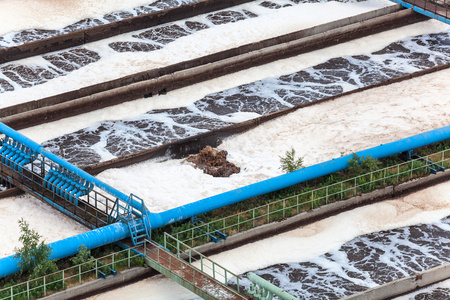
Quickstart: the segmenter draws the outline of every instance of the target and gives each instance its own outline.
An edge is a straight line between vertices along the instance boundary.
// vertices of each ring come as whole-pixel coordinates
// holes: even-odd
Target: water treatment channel
[[[45,141],[47,147],[78,165],[89,164],[158,144],[264,114],[306,101],[314,101],[324,97],[432,66],[449,62],[449,27],[429,21],[418,26],[391,33],[389,38],[399,42],[391,44],[387,36],[371,37],[365,50],[355,51],[352,43],[327,51],[317,51],[314,55],[325,55],[310,65],[298,63],[301,59],[286,61],[262,81],[248,79],[249,75],[238,84],[229,78],[222,79],[222,86],[238,87],[212,93],[214,83],[209,83],[189,89],[174,94],[177,98],[184,93],[188,101],[181,103],[162,104],[155,99],[155,107],[141,116],[136,108],[134,115],[119,121],[98,123],[104,116],[90,115],[24,130],[26,134],[40,142]],[[305,157],[308,165],[338,156],[341,151],[347,153],[438,127],[448,125],[448,99],[444,96],[447,86],[441,81],[450,73],[442,71],[437,74],[372,91],[339,99],[337,104],[331,103],[310,108],[296,117],[288,116],[249,133],[227,140],[221,147],[229,151],[232,158],[248,170],[237,178],[213,180],[177,160],[159,161],[106,172],[99,177],[123,191],[136,193],[148,201],[148,208],[159,211],[172,207],[181,201],[189,202],[236,186],[240,186],[279,174],[277,157],[292,145]],[[296,262],[292,264],[273,265],[265,257],[263,262],[244,268],[229,268],[241,272],[269,267],[272,271],[269,276],[288,286],[293,278],[302,278],[303,286],[296,285],[294,289],[307,291],[305,299],[328,292],[340,296],[437,264],[442,263],[448,250],[448,221],[444,218],[448,212],[440,217],[431,216],[405,221],[412,224],[393,226],[394,230],[370,234],[385,229],[376,226],[373,212],[367,213],[364,218],[355,221],[358,225],[364,219],[369,230],[363,233],[357,233],[360,237],[345,244],[341,241],[305,259],[288,259],[280,262]],[[2,221],[10,227],[21,216],[42,228],[48,242],[86,230],[67,219],[52,215],[56,213],[29,198],[23,196],[1,201]],[[439,205],[448,206],[448,193],[441,191],[449,188],[447,184],[442,187],[419,193],[419,198],[425,195],[428,201],[437,197],[436,202],[443,202],[430,210],[440,210]],[[11,236],[2,236],[2,256],[11,253],[17,234],[12,227]],[[405,257],[414,252],[414,262],[406,265],[399,254],[390,256],[389,252],[399,240]],[[337,9],[330,4],[320,3],[320,13],[326,15],[327,9]],[[163,299],[163,295],[156,294],[145,294],[135,297]],[[35,87],[2,93],[32,93]],[[172,295],[165,299],[190,299],[191,295]],[[369,264],[358,270],[362,252]],[[39,226],[43,209],[50,218]],[[331,292],[320,288],[332,286],[329,282],[339,282]],[[380,258],[384,259],[385,268],[372,264]],[[289,281],[282,277],[283,272],[294,274]],[[63,228],[62,232],[48,232],[50,227]],[[382,279],[383,270],[390,270],[392,274]],[[254,149],[254,145],[267,145],[269,149]],[[408,209],[393,205],[392,209],[398,212]],[[296,64],[301,68],[288,69],[285,65]],[[292,248],[287,237],[284,249]],[[419,30],[425,31],[422,36],[410,37],[416,35]],[[289,129],[301,126],[305,132]],[[422,253],[433,259],[421,259]],[[428,85],[434,88],[425,91],[423,87]],[[78,130],[71,134],[72,128],[81,126]],[[249,254],[254,251],[253,246],[245,252]],[[181,191],[171,191],[175,185]],[[303,123],[293,123],[302,118]],[[394,257],[400,261],[390,261]]]

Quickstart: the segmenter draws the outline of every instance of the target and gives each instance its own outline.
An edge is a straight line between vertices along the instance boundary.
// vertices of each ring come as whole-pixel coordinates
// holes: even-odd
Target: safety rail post
[[[192,255],[191,250],[193,249],[189,248],[189,264],[192,264]]]
[[[200,261],[201,267],[201,271],[204,272],[203,263],[203,256],[200,256],[200,259],[201,263]]]
[[[128,268],[130,268],[131,259],[130,255],[131,257],[131,248],[128,248],[128,259],[127,260],[128,264]]]
[[[255,208],[253,208],[252,211],[252,228],[256,227],[255,226]]]
[[[238,224],[238,228],[237,232],[240,232],[240,213],[238,213],[238,222],[237,226]]]

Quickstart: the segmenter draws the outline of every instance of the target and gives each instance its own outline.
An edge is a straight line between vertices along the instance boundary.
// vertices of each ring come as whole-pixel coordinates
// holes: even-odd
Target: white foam
[[[336,250],[343,244],[358,236],[374,232],[423,223],[432,223],[450,215],[450,183],[446,182],[410,195],[396,199],[354,209],[312,224],[274,237],[250,244],[210,257],[214,261],[238,274],[253,270],[260,269],[274,264],[307,261],[332,250]]]
[[[277,10],[265,9],[266,13],[258,17],[212,27],[179,39],[167,45],[163,49],[146,53],[137,52],[129,53],[117,53],[107,46],[110,42],[129,40],[134,33],[119,36],[86,45],[87,49],[98,52],[102,58],[98,62],[92,63],[65,76],[58,77],[47,82],[33,87],[0,94],[0,108],[46,97],[139,72],[169,65],[245,44],[302,29],[334,20],[366,12],[378,8],[393,4],[388,1],[372,0],[368,2],[346,3],[333,2],[309,4],[301,4]],[[317,57],[306,56],[300,61],[295,61],[296,65],[286,65],[273,68],[271,73],[267,73],[267,65],[264,73],[256,75],[260,78],[276,76],[282,68],[289,68],[294,71],[282,70],[282,74],[289,73],[317,63]],[[439,22],[430,25],[418,26],[413,34],[413,29],[402,28],[402,35],[420,34],[422,32],[431,32],[442,31],[445,26],[438,26]],[[335,52],[334,48],[330,48],[325,56],[320,58],[320,62],[326,57],[342,56],[339,51]],[[387,45],[389,40],[384,38],[377,42],[371,41],[372,45]],[[358,51],[370,51],[371,47],[357,47]],[[333,11],[333,16],[323,13],[328,10]],[[204,17],[198,17],[194,20],[204,21]],[[153,102],[153,99],[147,99],[146,102]],[[258,79],[248,78],[250,82]],[[316,15],[313,19],[309,18],[310,15]],[[14,63],[23,64],[22,60]],[[351,54],[356,50],[350,50]]]
[[[3,233],[0,236],[0,257],[8,256],[14,254],[14,247],[22,247],[18,240],[20,233],[18,221],[22,218],[29,223],[31,229],[36,231],[42,236],[46,243],[50,243],[82,233],[91,230],[86,227],[76,222],[70,218],[37,199],[28,195],[22,196],[0,199],[0,227],[4,229]]]
[[[414,35],[438,32],[450,27],[437,21],[432,20],[381,33],[342,44],[260,66],[170,92],[166,95],[129,102],[58,121],[20,131],[40,143],[59,136],[85,128],[98,122],[110,120],[118,120],[135,117],[150,110],[187,106],[209,94],[232,88],[239,85],[249,83],[266,78],[274,77],[295,72],[324,62],[335,57],[367,54],[381,49],[394,42]],[[10,93],[0,94],[0,103],[7,103],[11,105],[17,101],[22,102],[30,101],[39,89],[45,92],[59,90],[60,87],[76,85],[77,80],[98,80],[93,78],[85,78],[75,71],[67,76],[55,79],[45,84],[36,86],[31,89],[23,89]],[[98,71],[94,66],[87,66],[94,74]],[[64,82],[70,78],[75,78],[74,82]],[[236,117],[236,121],[241,120]],[[70,76],[78,76],[76,78]]]
[[[448,125],[450,107],[448,101],[442,101],[442,95],[450,94],[446,80],[450,75],[448,70],[404,82],[341,98],[335,101],[314,106],[267,123],[251,131],[226,140],[221,148],[230,152],[229,159],[241,167],[242,173],[226,178],[213,178],[178,160],[165,161],[155,160],[121,169],[105,171],[98,177],[126,193],[133,192],[145,199],[151,211],[160,211],[280,174],[278,156],[293,145],[308,165],[339,156],[341,152],[349,153],[432,129]],[[216,256],[212,258],[235,272],[253,269],[276,262],[296,261],[310,258],[325,252],[360,234],[422,222],[432,222],[449,214],[449,182],[395,201],[389,201],[357,209],[280,236]],[[440,31],[444,28],[433,20],[322,50],[288,60],[241,72],[213,81],[177,91],[166,96],[152,99],[151,105],[139,101],[118,107],[123,112],[113,117],[111,111],[103,110],[87,116],[97,120],[133,116],[152,107],[167,107],[184,106],[203,95],[255,80],[287,73],[325,61],[331,57],[361,53],[361,48],[368,52],[380,49],[391,42],[410,35]],[[9,255],[17,244],[18,228],[15,224],[17,219],[23,217],[46,238],[48,242],[80,233],[86,229],[45,205],[27,196],[0,199],[1,224],[9,230],[0,236],[0,256]],[[193,299],[193,295],[166,279],[154,278],[97,297],[101,299],[116,297],[139,299]],[[23,132],[39,142],[54,137],[54,130],[58,135],[89,123],[89,118],[72,119],[37,127]],[[125,110],[135,110],[134,114],[127,114]],[[433,87],[424,91],[423,86]],[[33,98],[24,92],[23,96]]]
[[[229,155],[228,159],[241,168],[241,172],[228,178],[216,178],[205,174],[182,160],[153,160],[120,169],[112,169],[102,172],[97,177],[125,193],[133,193],[143,198],[151,211],[162,211],[211,196],[246,185],[273,177],[281,174],[279,157],[293,146],[298,155],[304,157],[304,165],[311,165],[341,156],[341,152],[347,154],[358,151],[448,125],[449,115],[445,112],[450,111],[450,102],[442,100],[441,94],[450,92],[446,79],[450,74],[450,70],[444,70],[433,74],[343,97],[333,101],[305,108],[263,124],[245,133],[228,138],[218,147],[228,151]],[[433,89],[422,89],[424,85],[433,86]]]
[[[156,1],[148,0],[129,0],[125,1],[117,0],[81,0],[77,1],[63,0],[0,0],[0,35],[11,32],[29,29],[59,29],[86,18],[102,17],[105,14],[117,11],[125,11],[142,5],[146,5]]]

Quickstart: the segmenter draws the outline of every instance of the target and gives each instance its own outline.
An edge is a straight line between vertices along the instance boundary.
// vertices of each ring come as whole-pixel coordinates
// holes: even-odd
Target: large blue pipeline
[[[76,254],[80,245],[85,245],[88,249],[92,249],[124,239],[130,236],[129,230],[126,224],[119,222],[97,229],[49,244],[47,245],[52,248],[52,253],[49,259],[61,259]],[[19,272],[18,261],[11,256],[10,256],[0,259],[0,278]]]
[[[347,168],[348,161],[354,155],[347,155],[282,175],[210,197],[185,205],[159,213],[147,213],[152,230],[166,225],[245,200],[254,197],[279,190],[306,181],[333,173]],[[128,237],[130,234],[125,224],[119,223],[111,225],[53,243],[48,245],[53,248],[52,258],[62,258],[76,253],[81,243],[86,245],[90,249]],[[357,152],[357,156],[366,157],[381,158],[442,141],[450,138],[450,125],[393,142]],[[55,161],[64,163],[65,168],[68,163],[52,154],[44,151],[42,147],[20,134],[14,131],[14,136],[11,131],[6,135],[27,145],[32,142],[34,146],[33,150],[41,153]],[[18,272],[17,263],[11,256],[0,259],[0,278]],[[83,171],[76,169],[82,174],[86,173],[96,185],[107,188],[118,197],[126,195],[108,186],[99,180]],[[0,132],[4,133],[4,128],[0,122]],[[76,168],[70,165],[71,169]]]
[[[156,228],[197,215],[239,202],[254,197],[292,186],[296,184],[346,169],[349,161],[354,154],[350,154],[292,172],[262,181],[227,192],[210,197],[156,214],[150,214],[149,217],[152,228]],[[448,139],[450,138],[450,125],[442,128],[433,130],[393,142],[357,152],[356,154],[360,157],[382,158],[402,152],[417,148]]]

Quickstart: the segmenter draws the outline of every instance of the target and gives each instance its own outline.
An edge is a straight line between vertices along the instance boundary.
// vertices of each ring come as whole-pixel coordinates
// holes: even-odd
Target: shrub
[[[81,244],[78,249],[78,254],[70,259],[73,265],[77,265],[82,264],[81,268],[83,272],[87,271],[95,267],[95,264],[94,257],[91,256],[91,251],[87,249],[86,245]]]
[[[291,150],[287,151],[286,152],[284,157],[280,156],[280,160],[281,164],[280,168],[283,172],[288,173],[292,172],[303,167],[303,157],[295,158],[295,150],[291,146]]]
[[[51,273],[56,272],[58,268],[55,262],[48,260],[51,254],[51,247],[45,245],[43,241],[39,244],[41,237],[37,232],[29,228],[29,224],[22,219],[18,221],[21,233],[19,240],[24,245],[20,248],[15,248],[15,252],[14,259],[19,260],[18,264],[21,274],[28,270],[30,274],[30,278],[36,278]]]
[[[348,162],[348,166],[347,170],[346,170],[351,177],[356,176],[357,176],[375,171],[380,169],[381,167],[381,162],[378,160],[371,157],[371,155],[364,157],[365,156],[359,157],[355,152],[352,157]]]

